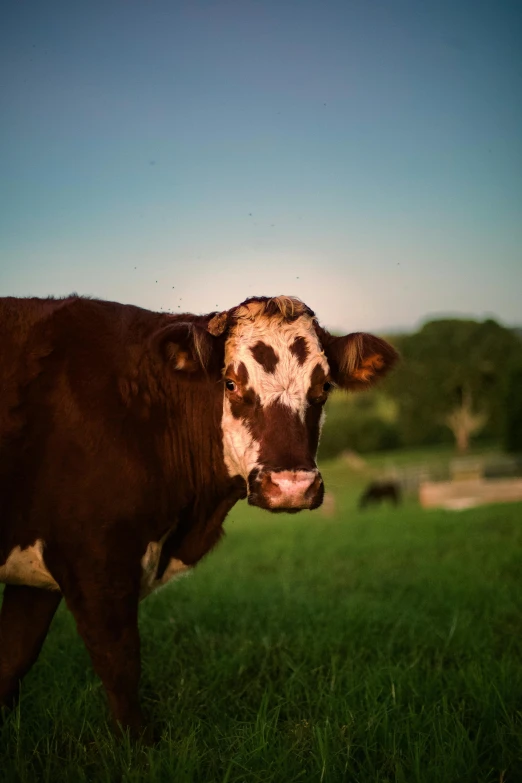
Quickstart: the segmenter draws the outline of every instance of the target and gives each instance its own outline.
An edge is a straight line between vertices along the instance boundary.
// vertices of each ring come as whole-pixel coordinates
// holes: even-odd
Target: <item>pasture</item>
[[[378,506],[361,513],[356,508],[360,482],[339,461],[323,469],[327,485],[336,494],[336,509],[330,517],[320,511],[273,515],[239,504],[229,516],[225,541],[191,574],[147,599],[141,607],[143,671],[142,694],[145,713],[160,741],[152,747],[112,739],[104,695],[68,612],[61,606],[38,663],[24,681],[20,706],[0,724],[0,781],[41,781],[143,781],[187,783],[333,782],[516,783],[522,779],[522,504],[482,507],[461,512],[423,511],[411,500],[399,509]]]

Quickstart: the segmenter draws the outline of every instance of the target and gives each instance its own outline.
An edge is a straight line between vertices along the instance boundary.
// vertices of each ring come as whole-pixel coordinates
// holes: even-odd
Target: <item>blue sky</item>
[[[4,7],[0,51],[3,117],[0,129],[0,293],[15,295],[62,295],[74,291],[157,309],[200,312],[229,307],[252,294],[294,294],[304,299],[330,328],[381,330],[413,326],[435,313],[489,314],[507,324],[522,323],[522,8],[518,2],[472,0],[193,0],[92,0],[88,3],[28,0]]]

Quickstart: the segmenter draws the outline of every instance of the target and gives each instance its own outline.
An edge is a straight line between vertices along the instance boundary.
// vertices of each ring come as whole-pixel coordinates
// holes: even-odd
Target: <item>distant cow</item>
[[[400,485],[396,482],[390,481],[375,481],[370,483],[360,498],[359,503],[359,508],[364,509],[369,503],[380,503],[381,501],[388,500],[396,506],[400,504],[402,497]]]
[[[323,482],[315,461],[325,402],[332,387],[363,390],[386,373],[396,360],[395,349],[379,338],[361,332],[335,338],[320,326],[311,310],[295,297],[252,298],[228,311],[201,316],[159,314],[128,305],[73,297],[62,299],[0,299],[0,582],[6,583],[0,621],[0,704],[13,703],[20,680],[36,659],[53,616],[63,595],[105,688],[114,719],[137,734],[143,723],[138,697],[140,659],[137,617],[139,600],[193,566],[219,541],[225,516],[240,498],[272,512],[318,508],[324,496]]]

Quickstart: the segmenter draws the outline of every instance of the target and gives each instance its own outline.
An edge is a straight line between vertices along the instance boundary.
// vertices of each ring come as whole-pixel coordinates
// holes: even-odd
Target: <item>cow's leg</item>
[[[0,613],[0,706],[12,706],[18,695],[20,681],[36,661],[54,615],[62,597],[58,591],[51,591],[33,587],[18,585],[5,585],[2,606]]]
[[[94,668],[105,688],[113,718],[123,728],[129,728],[132,735],[137,736],[141,733],[143,722],[138,693],[141,666],[140,661],[140,641],[138,629],[138,589],[132,585],[117,585],[104,577],[80,583],[81,589],[75,589],[70,596],[64,591],[67,604],[75,618],[78,630],[89,652]]]

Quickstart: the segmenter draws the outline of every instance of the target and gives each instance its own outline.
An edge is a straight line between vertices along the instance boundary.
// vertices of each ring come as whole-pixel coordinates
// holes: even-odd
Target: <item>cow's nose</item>
[[[296,470],[294,471],[271,471],[266,473],[261,481],[261,491],[270,509],[295,509],[314,508],[322,502],[322,478],[317,470]]]
[[[277,486],[285,497],[302,497],[313,483],[318,475],[318,471],[283,471],[279,472],[272,472],[270,475],[271,482]]]

